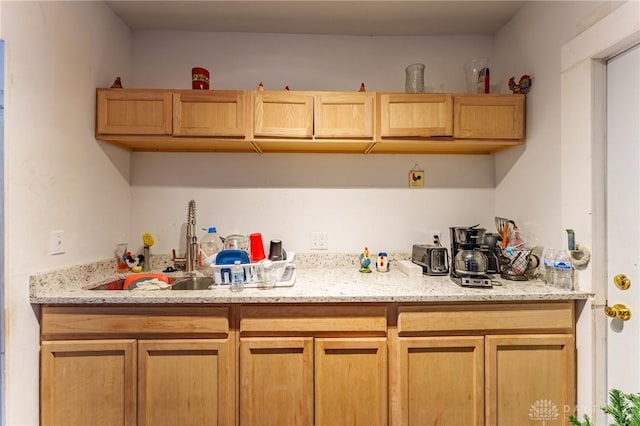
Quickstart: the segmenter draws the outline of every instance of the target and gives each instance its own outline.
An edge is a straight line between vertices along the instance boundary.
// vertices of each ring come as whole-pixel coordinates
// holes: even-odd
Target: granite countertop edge
[[[250,288],[238,293],[233,293],[224,287],[210,290],[149,290],[135,291],[89,290],[95,286],[126,276],[116,273],[114,262],[109,260],[30,276],[30,303],[35,304],[68,305],[152,304],[231,304],[370,303],[482,302],[491,301],[544,301],[585,300],[593,295],[589,292],[574,290],[563,290],[552,287],[539,280],[524,281],[494,280],[495,285],[491,288],[463,288],[454,283],[446,276],[408,275],[398,269],[383,273],[374,271],[368,275],[358,272],[357,257],[325,257],[319,258],[302,258],[297,265],[297,278],[294,287],[279,287],[267,290]],[[166,265],[167,259],[156,259],[156,263],[152,265],[152,271],[162,271]],[[401,260],[405,254],[395,257]]]

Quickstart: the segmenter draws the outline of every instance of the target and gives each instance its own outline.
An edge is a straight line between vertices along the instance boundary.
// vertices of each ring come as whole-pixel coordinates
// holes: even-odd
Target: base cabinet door
[[[250,426],[313,425],[313,337],[289,338],[270,338],[243,338],[240,342],[240,408],[239,412],[240,426]]]
[[[316,426],[347,425],[374,426],[387,424],[387,365],[386,338],[317,338],[315,342],[315,408]]]
[[[399,339],[399,383],[400,419],[395,423],[407,426],[438,425],[458,425],[477,426],[484,425],[484,338],[479,336],[444,337],[411,337]]]
[[[97,426],[136,425],[136,341],[129,339],[117,340],[53,341],[43,341],[41,347],[41,406],[40,421],[42,426],[80,426],[93,425]]]
[[[228,339],[195,339],[193,340],[140,340],[138,346],[138,426],[170,426],[233,425],[234,401],[233,396],[234,388],[233,359]]]
[[[567,416],[573,412],[575,397],[575,344],[573,335],[501,335],[486,337],[485,373],[486,377],[486,424],[500,426],[543,424],[550,426],[559,425],[568,425]]]

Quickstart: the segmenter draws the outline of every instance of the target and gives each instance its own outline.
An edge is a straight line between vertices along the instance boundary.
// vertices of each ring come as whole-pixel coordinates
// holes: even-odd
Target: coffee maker
[[[466,287],[492,287],[492,278],[488,273],[488,259],[486,253],[484,242],[484,237],[486,230],[475,225],[470,227],[450,227],[451,245],[451,252],[452,264],[450,270],[450,277],[452,281],[461,286]]]

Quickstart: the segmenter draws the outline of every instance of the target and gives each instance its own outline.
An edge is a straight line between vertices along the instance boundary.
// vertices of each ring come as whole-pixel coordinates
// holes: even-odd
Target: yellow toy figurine
[[[359,257],[361,268],[360,266],[359,272],[364,273],[370,273],[372,272],[370,268],[371,260],[369,256],[369,251],[367,247],[365,247],[363,253],[360,254]]]

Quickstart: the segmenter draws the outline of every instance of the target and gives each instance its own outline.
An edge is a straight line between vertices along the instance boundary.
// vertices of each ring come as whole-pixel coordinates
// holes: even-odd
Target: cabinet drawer
[[[402,306],[398,308],[398,333],[403,334],[408,334],[454,332],[475,333],[510,332],[544,332],[548,331],[559,332],[571,332],[574,327],[574,319],[573,302],[515,303],[476,305],[454,304],[450,305],[442,304],[430,306]]]
[[[354,332],[359,334],[386,335],[386,306],[301,306],[250,306],[240,307],[240,333],[253,334],[304,333],[345,333]]]
[[[185,306],[178,307],[170,306],[138,306],[116,307],[94,306],[44,306],[42,310],[41,329],[41,336],[43,340],[96,338],[133,337],[137,338],[150,337],[219,337],[229,335],[229,311],[227,307]]]

